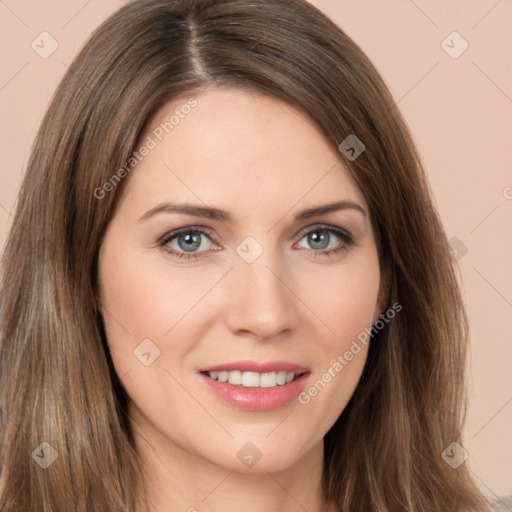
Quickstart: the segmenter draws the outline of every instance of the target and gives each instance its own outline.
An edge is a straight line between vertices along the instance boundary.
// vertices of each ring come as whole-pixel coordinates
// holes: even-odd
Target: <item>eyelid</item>
[[[178,228],[167,232],[159,238],[157,242],[159,245],[163,245],[167,243],[178,236],[183,233],[194,232],[199,232],[209,236],[209,238],[214,230],[204,226],[185,226],[187,227]]]
[[[344,236],[349,239],[353,240],[354,236],[347,230],[343,228],[329,224],[323,223],[316,223],[305,227],[300,230],[293,238],[300,236],[301,238],[311,232],[311,231],[324,229],[329,231],[333,231],[339,234],[340,236]]]

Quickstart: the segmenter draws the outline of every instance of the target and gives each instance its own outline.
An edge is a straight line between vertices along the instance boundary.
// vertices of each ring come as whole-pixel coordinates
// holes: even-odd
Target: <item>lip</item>
[[[232,371],[251,372],[266,373],[274,371],[282,371],[293,372],[297,374],[305,373],[310,371],[310,368],[284,361],[271,361],[267,362],[247,361],[236,361],[229,363],[205,367],[198,370],[199,372],[222,371]]]
[[[242,361],[208,367],[200,370],[199,376],[206,386],[217,398],[231,406],[246,411],[270,411],[281,407],[296,399],[305,387],[310,372],[308,368],[291,363],[277,361],[262,363],[251,361]],[[215,371],[252,371],[263,373],[274,371],[286,371],[301,374],[294,381],[271,388],[255,388],[219,382],[207,376],[204,372]]]

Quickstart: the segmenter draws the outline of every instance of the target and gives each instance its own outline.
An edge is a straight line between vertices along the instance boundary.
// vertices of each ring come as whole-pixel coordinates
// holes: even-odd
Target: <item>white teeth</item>
[[[234,385],[238,385],[242,384],[242,373],[239,371],[230,371],[232,372],[228,372],[228,381],[229,383]]]
[[[287,372],[285,371],[278,371],[276,377],[276,382],[278,385],[282,385],[286,383],[286,376]]]
[[[276,380],[276,372],[271,372],[267,373],[264,373],[260,375],[260,387],[274,387],[277,385]]]
[[[260,375],[256,372],[243,372],[242,375],[242,382],[241,382],[244,387],[259,387],[260,383]],[[211,372],[210,375],[211,377]]]
[[[229,371],[213,371],[211,372],[206,372],[209,377],[223,383],[227,382],[233,385],[240,385],[246,387],[253,387],[270,388],[286,384],[292,381],[297,375],[293,372],[288,372],[284,371],[261,373],[253,372]]]

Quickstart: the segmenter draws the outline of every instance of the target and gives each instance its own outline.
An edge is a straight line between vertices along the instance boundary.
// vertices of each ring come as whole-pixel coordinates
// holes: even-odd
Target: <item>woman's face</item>
[[[175,101],[157,113],[144,134],[136,168],[128,175],[125,189],[100,249],[99,270],[102,313],[113,363],[130,399],[129,408],[135,430],[148,441],[159,455],[185,453],[234,471],[277,471],[290,467],[315,448],[346,406],[361,375],[368,349],[357,337],[382,314],[382,292],[376,243],[366,202],[341,161],[341,157],[306,117],[280,101],[231,89],[213,89],[190,100]],[[342,203],[321,213],[311,211],[335,203]]]

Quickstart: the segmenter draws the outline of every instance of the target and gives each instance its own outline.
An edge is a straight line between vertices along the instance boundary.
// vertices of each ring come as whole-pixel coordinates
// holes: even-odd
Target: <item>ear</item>
[[[385,311],[388,305],[391,279],[391,273],[389,268],[385,267],[381,272],[379,293],[378,294],[376,311],[373,320],[373,325]]]

